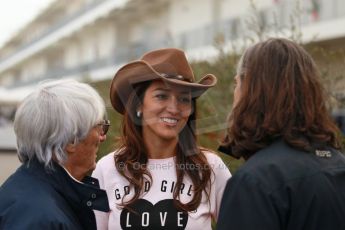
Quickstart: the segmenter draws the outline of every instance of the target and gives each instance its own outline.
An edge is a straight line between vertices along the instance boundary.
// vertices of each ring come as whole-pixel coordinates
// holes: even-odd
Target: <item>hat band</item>
[[[188,82],[192,82],[191,80],[187,79],[181,75],[175,75],[163,73],[160,73],[160,74],[162,77],[170,79],[174,79]]]

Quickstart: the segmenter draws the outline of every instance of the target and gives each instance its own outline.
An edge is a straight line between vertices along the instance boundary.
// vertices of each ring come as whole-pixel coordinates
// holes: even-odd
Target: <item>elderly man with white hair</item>
[[[75,230],[82,229],[96,229],[95,217],[92,210],[109,211],[108,201],[106,191],[99,189],[98,180],[87,176],[88,172],[94,169],[96,164],[96,156],[100,143],[104,141],[109,127],[109,121],[105,120],[105,108],[103,100],[95,90],[89,85],[72,80],[59,80],[57,81],[49,81],[42,84],[22,102],[15,115],[14,126],[17,139],[18,155],[22,165],[0,188],[0,229],[71,229]]]

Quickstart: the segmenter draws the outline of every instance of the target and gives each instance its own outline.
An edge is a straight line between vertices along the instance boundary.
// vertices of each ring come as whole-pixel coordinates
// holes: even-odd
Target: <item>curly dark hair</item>
[[[228,120],[227,135],[221,147],[228,149],[234,157],[247,159],[256,152],[269,145],[279,137],[292,147],[309,152],[317,148],[329,146],[338,149],[340,148],[339,131],[334,123],[326,106],[326,96],[325,91],[320,81],[320,75],[312,58],[301,46],[287,39],[272,38],[265,41],[257,43],[246,50],[239,63],[238,75],[240,80],[240,98],[233,108]]]

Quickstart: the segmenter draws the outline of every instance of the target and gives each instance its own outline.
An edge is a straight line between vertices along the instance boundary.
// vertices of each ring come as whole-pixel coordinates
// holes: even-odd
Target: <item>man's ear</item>
[[[67,153],[74,153],[76,150],[76,145],[72,143],[68,143],[70,144],[67,144],[66,148],[65,148]]]

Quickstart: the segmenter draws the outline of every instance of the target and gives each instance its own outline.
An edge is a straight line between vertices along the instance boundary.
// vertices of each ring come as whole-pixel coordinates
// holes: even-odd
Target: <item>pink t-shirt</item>
[[[124,199],[126,202],[133,194],[129,182],[119,174],[114,165],[114,153],[109,154],[100,159],[92,176],[99,179],[100,187],[106,190],[109,200],[111,212],[106,213],[95,211],[98,230],[109,229],[171,229],[211,229],[211,219],[217,220],[221,200],[226,183],[231,176],[230,172],[219,156],[213,153],[207,152],[205,154],[214,174],[211,174],[211,181],[210,202],[206,202],[206,195],[204,194],[200,205],[195,211],[187,213],[179,211],[173,206],[173,192],[176,181],[176,176],[175,167],[185,167],[175,165],[175,157],[163,159],[149,159],[147,167],[152,177],[152,183],[147,180],[144,184],[144,191],[140,198],[136,202],[133,207],[138,213],[132,213],[117,206],[121,202],[124,195],[127,194]],[[193,195],[193,185],[189,177],[184,177],[183,184],[180,193],[180,200],[185,203],[191,200]]]

